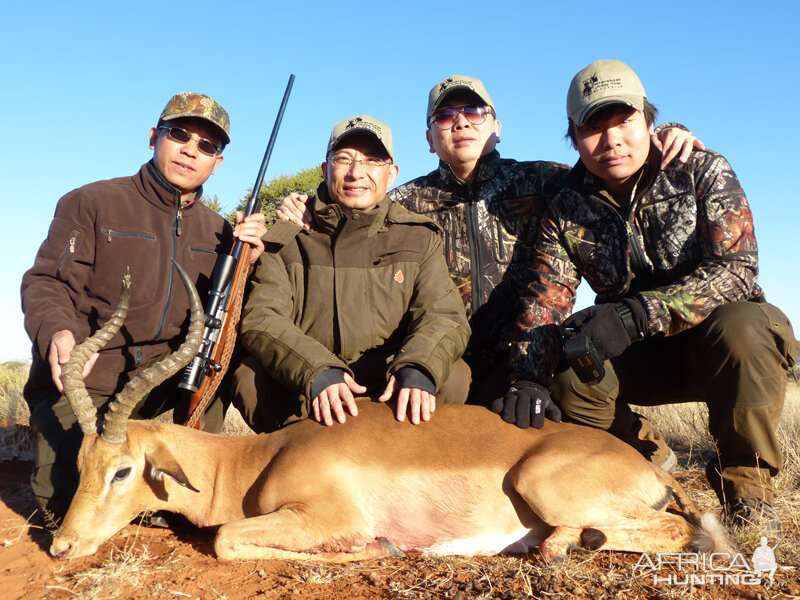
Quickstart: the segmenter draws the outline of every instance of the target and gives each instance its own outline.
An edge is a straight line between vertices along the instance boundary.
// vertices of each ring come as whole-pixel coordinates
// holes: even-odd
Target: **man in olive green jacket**
[[[470,383],[469,368],[460,359],[470,334],[463,304],[451,279],[444,257],[438,227],[426,217],[410,212],[385,195],[400,170],[394,163],[390,129],[369,116],[357,116],[340,122],[333,128],[323,169],[324,178],[313,204],[318,228],[313,231],[279,220],[264,237],[267,248],[253,275],[241,323],[241,340],[250,354],[235,374],[235,403],[255,431],[271,431],[310,415],[327,425],[345,421],[345,406],[353,417],[358,413],[353,394],[378,396],[382,402],[396,397],[398,421],[408,416],[412,423],[429,420],[437,401],[464,403]]]

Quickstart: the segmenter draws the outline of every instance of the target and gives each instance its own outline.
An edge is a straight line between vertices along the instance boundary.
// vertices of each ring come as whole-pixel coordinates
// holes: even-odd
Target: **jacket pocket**
[[[154,234],[113,225],[99,227],[96,243],[95,258],[91,276],[88,282],[89,294],[95,297],[108,299],[112,306],[116,303],[122,277],[126,267],[130,268],[132,284],[131,293],[131,307],[139,307],[152,301],[159,293],[163,294],[166,287],[165,271],[169,266],[169,253],[162,248]]]
[[[145,233],[125,231],[108,227],[102,227],[101,231],[107,242],[110,243],[116,238],[132,238],[155,241],[155,236],[150,234]]]
[[[76,230],[72,230],[66,246],[59,259],[56,274],[57,278],[62,279],[62,275],[63,273],[72,261],[75,253],[79,236],[79,232]]]

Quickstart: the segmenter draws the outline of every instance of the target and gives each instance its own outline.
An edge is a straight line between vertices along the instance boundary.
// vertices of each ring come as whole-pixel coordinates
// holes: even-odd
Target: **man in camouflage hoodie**
[[[426,115],[428,149],[439,156],[439,168],[391,190],[388,195],[408,209],[428,217],[443,229],[445,255],[450,273],[463,299],[473,331],[464,357],[472,370],[471,403],[487,404],[509,387],[508,345],[513,329],[513,321],[527,268],[533,258],[533,248],[540,217],[546,204],[563,186],[569,171],[568,166],[546,161],[519,161],[501,158],[495,147],[500,140],[501,125],[497,119],[494,104],[480,79],[461,75],[453,75],[437,83],[429,92]],[[666,127],[655,143],[666,145],[665,158],[667,162],[681,152],[681,159],[686,160],[695,138],[681,129]],[[293,194],[286,198],[278,212],[279,218],[311,227],[313,212],[304,210],[305,195]]]
[[[775,435],[786,389],[785,369],[794,363],[798,348],[791,326],[782,311],[767,303],[756,281],[758,272],[757,248],[749,204],[732,169],[722,156],[712,151],[695,151],[687,162],[661,167],[661,154],[649,140],[655,113],[636,74],[621,61],[599,60],[582,70],[573,78],[568,95],[569,135],[580,155],[564,190],[556,196],[544,212],[527,289],[512,348],[513,387],[492,406],[508,420],[515,421],[515,406],[520,400],[547,405],[551,394],[569,420],[609,431],[648,454],[647,441],[642,439],[641,422],[628,406],[703,401],[708,405],[710,430],[719,454],[707,464],[707,475],[733,525],[756,521],[770,531],[780,531],[781,524],[771,504],[774,497],[773,479],[784,460]],[[597,385],[584,384],[561,361],[564,329],[588,336],[605,362],[605,375]],[[585,278],[597,295],[596,304],[570,316],[580,278]]]

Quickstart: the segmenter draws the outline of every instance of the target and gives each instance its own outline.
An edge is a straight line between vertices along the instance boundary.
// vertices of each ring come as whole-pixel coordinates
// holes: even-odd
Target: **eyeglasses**
[[[168,138],[173,141],[182,144],[187,144],[191,139],[196,139],[198,150],[203,154],[210,156],[216,156],[222,152],[223,146],[214,143],[195,134],[190,133],[182,128],[166,126],[160,126],[156,129],[165,130]]]
[[[390,160],[388,161],[374,157],[367,157],[363,159],[353,159],[352,157],[345,155],[331,155],[326,158],[337,168],[345,168],[350,169],[355,164],[361,164],[368,170],[373,170],[383,166],[392,164]]]
[[[490,106],[477,106],[465,105],[463,106],[449,107],[437,110],[428,120],[429,129],[433,122],[441,129],[451,129],[457,120],[459,113],[464,115],[468,122],[474,125],[479,125],[485,122],[489,114],[496,116],[494,109]]]

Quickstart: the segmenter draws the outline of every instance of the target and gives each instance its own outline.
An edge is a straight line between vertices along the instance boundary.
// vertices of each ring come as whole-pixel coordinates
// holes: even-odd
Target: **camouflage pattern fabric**
[[[466,356],[491,361],[507,351],[528,265],[532,261],[536,232],[546,204],[563,187],[570,167],[550,162],[539,161],[521,162],[504,159],[495,151],[480,159],[474,179],[468,183],[455,176],[447,163],[441,162],[438,169],[392,190],[388,195],[411,211],[427,216],[443,229],[445,255],[451,276],[463,299],[473,332]]]
[[[736,176],[725,158],[712,151],[694,151],[686,164],[674,163],[663,172],[658,167],[662,155],[653,147],[630,208],[622,212],[594,184],[594,179],[580,161],[573,169],[566,188],[554,198],[542,220],[536,251],[511,350],[512,370],[516,379],[529,379],[548,385],[560,355],[561,339],[560,323],[573,311],[576,289],[583,277],[597,294],[597,302],[613,302],[633,295],[644,304],[648,317],[648,335],[674,335],[701,323],[715,308],[727,303],[763,297],[763,293],[756,283],[758,271],[757,247],[749,204]]]
[[[186,92],[179,92],[170,99],[160,115],[159,120],[164,121],[186,117],[201,118],[210,122],[219,128],[225,143],[230,143],[230,120],[228,112],[212,98],[201,94]]]

